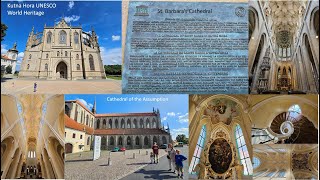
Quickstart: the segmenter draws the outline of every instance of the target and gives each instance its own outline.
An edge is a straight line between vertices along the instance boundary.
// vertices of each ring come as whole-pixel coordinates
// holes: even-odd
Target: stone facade
[[[90,33],[84,32],[81,27],[72,27],[68,25],[63,18],[60,22],[53,27],[46,27],[45,25],[43,32],[39,33],[35,33],[33,28],[29,35],[23,60],[21,66],[21,70],[18,77],[27,77],[47,79],[65,79],[69,80],[86,79],[104,79],[106,77],[100,52],[100,48],[98,42],[98,38],[94,30]]]

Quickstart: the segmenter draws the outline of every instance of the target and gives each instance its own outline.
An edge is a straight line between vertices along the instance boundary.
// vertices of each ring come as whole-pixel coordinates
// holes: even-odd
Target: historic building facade
[[[70,80],[85,79],[105,79],[105,72],[98,42],[98,38],[94,30],[90,33],[84,32],[81,27],[72,27],[66,23],[67,22],[63,19],[53,27],[45,26],[43,32],[37,33],[32,29],[27,41],[26,48],[21,66],[21,70],[18,77],[29,77],[49,79],[66,79]]]
[[[91,111],[78,100],[73,100],[71,101],[66,101],[65,109],[66,113],[66,151],[67,153],[84,151],[89,150],[92,145],[93,135],[97,136],[101,136],[101,149],[110,150],[116,147],[124,147],[128,149],[133,149],[150,148],[155,141],[158,145],[172,143],[169,126],[166,130],[161,123],[160,112],[154,108],[152,112],[142,113],[127,113],[105,114],[96,114],[96,105],[95,103]]]
[[[18,54],[18,50],[16,49],[17,45],[16,43],[15,43],[12,48],[8,50],[6,54],[2,54],[1,57],[1,73],[5,72],[6,67],[10,66],[12,67],[12,71],[11,74],[14,74],[16,70],[17,60]]]
[[[296,1],[258,1],[249,1],[249,90],[251,94],[264,93],[318,93],[319,91],[319,1],[306,1],[302,0]]]

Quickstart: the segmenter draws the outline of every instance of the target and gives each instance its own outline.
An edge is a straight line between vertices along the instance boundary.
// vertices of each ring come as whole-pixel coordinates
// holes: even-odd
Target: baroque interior
[[[318,145],[316,144],[258,144],[253,146],[253,179],[277,179],[282,180],[303,179],[307,179],[314,180],[318,179]]]
[[[1,179],[42,179],[64,179],[64,95],[42,95],[22,94],[20,95],[1,95]]]
[[[317,136],[318,132],[318,99],[317,95],[190,95],[189,100],[189,135],[190,139],[189,148],[189,177],[192,179],[251,179],[254,173],[253,166],[253,157],[252,144],[272,145],[297,144],[299,148],[298,144],[317,144],[318,140]]]
[[[249,1],[249,90],[250,94],[278,94],[287,93],[292,94],[319,93],[319,1],[304,0],[286,1]]]

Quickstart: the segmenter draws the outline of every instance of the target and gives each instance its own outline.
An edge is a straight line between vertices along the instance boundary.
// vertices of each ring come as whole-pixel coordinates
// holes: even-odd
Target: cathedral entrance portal
[[[67,66],[64,62],[60,62],[57,66],[56,70],[57,78],[63,79],[67,79]]]

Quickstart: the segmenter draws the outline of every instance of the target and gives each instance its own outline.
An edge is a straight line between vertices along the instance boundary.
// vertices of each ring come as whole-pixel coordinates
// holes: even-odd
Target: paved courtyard
[[[27,93],[34,93],[34,83],[37,82],[37,93],[63,94],[121,94],[121,80],[105,79],[107,80],[76,80],[72,81],[66,80],[51,80],[31,79],[9,78],[1,78],[1,94],[11,94],[16,93],[14,94]]]
[[[141,149],[139,155],[139,150],[127,150],[124,155],[124,152],[111,152],[111,156],[109,155],[110,151],[102,151],[99,159],[94,161],[90,160],[93,158],[93,151],[88,152],[69,154],[68,153],[66,157],[65,168],[65,180],[85,180],[92,179],[115,180],[120,179],[150,164],[150,156],[151,149]],[[166,153],[164,150],[160,150],[160,157],[164,156]],[[108,158],[111,157],[112,163],[111,167],[108,164]],[[136,159],[133,158],[133,153],[137,154],[136,155]],[[148,151],[148,155],[146,155],[146,151]]]

